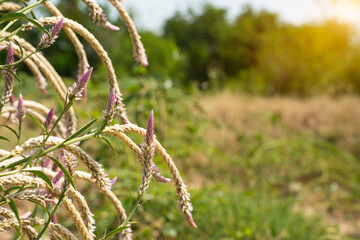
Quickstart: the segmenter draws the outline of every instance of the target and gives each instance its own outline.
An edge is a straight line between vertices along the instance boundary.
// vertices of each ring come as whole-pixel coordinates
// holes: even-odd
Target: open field
[[[199,229],[190,229],[176,208],[176,196],[172,186],[153,183],[145,197],[145,202],[134,216],[136,239],[254,239],[258,240],[293,239],[313,240],[322,239],[360,239],[360,206],[359,202],[360,192],[360,150],[360,98],[353,96],[333,98],[323,96],[305,99],[283,98],[278,97],[268,98],[243,96],[226,93],[212,95],[202,95],[185,99],[177,94],[173,101],[167,99],[163,106],[155,102],[158,115],[155,119],[158,135],[163,141],[169,152],[174,158],[190,190],[194,207],[194,217]],[[130,204],[129,189],[135,196],[141,176],[141,170],[132,153],[113,142],[120,156],[114,156],[106,145],[92,140],[82,146],[90,152],[109,170],[110,177],[118,176],[118,181],[114,188],[115,193],[122,199],[125,207]],[[99,224],[95,234],[102,235],[105,230],[116,226],[116,218],[111,205],[102,198],[92,192],[90,186],[80,183],[79,188],[86,193],[87,199],[91,201],[96,220]],[[161,171],[165,176],[169,176],[165,166],[155,159]],[[136,112],[137,103],[128,102],[129,112]],[[91,106],[79,106],[85,113]],[[59,218],[64,220],[68,217],[60,213]],[[141,117],[135,115],[130,118],[139,117],[139,122],[145,122]],[[141,96],[138,101],[143,101],[146,96]],[[71,230],[72,223],[68,221],[68,226]]]
[[[248,97],[225,93],[186,98],[171,92],[169,98],[163,94],[165,101],[163,106],[156,102],[148,107],[157,109],[156,125],[158,134],[179,167],[190,189],[194,206],[194,217],[199,229],[190,229],[176,208],[175,194],[171,186],[152,184],[150,188],[144,204],[137,213],[134,220],[140,222],[134,225],[137,239],[254,239],[258,240],[293,239],[360,239],[360,205],[358,200],[360,196],[360,150],[360,129],[358,125],[360,118],[360,98],[352,96],[338,98],[318,97],[305,99]],[[128,205],[129,189],[135,194],[136,188],[133,183],[140,182],[140,169],[131,153],[125,152],[124,162],[117,160],[113,157],[98,160],[113,169],[110,173],[111,177],[117,176],[119,180],[115,191]],[[106,208],[95,213],[95,217],[103,218],[108,215],[109,222],[103,222],[104,227],[113,224],[111,210]],[[128,102],[129,112],[136,112],[137,103]],[[95,208],[103,206],[102,200],[93,198]],[[105,155],[107,147],[90,150]],[[166,167],[157,160],[162,173],[167,174]],[[137,101],[145,101],[147,95],[139,97]]]
[[[358,203],[360,167],[359,158],[360,130],[359,126],[360,118],[360,98],[351,96],[337,98],[317,97],[306,99],[296,99],[276,97],[272,98],[264,98],[240,96],[225,93],[214,96],[205,96],[200,99],[201,104],[211,123],[204,134],[204,138],[223,154],[209,154],[207,158],[203,156],[199,158],[195,157],[193,161],[201,161],[203,168],[210,169],[215,168],[224,174],[216,174],[215,182],[227,182],[240,191],[256,192],[265,196],[271,196],[283,203],[290,198],[294,201],[286,214],[293,214],[300,213],[307,217],[316,216],[320,218],[328,232],[323,236],[334,233],[338,239],[343,239],[345,235],[356,239],[360,236],[359,201]],[[273,239],[301,239],[290,235],[285,226]],[[238,211],[246,212],[247,205],[242,207],[239,199]],[[213,176],[205,180],[203,184],[214,182]],[[263,224],[257,219],[257,224]]]

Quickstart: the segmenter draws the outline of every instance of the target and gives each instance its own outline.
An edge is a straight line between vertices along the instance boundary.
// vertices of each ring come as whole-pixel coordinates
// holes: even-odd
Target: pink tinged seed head
[[[8,86],[12,86],[14,81],[14,76],[9,72],[8,71],[15,73],[14,65],[12,65],[10,66],[4,67],[4,69],[2,71],[5,82]],[[5,65],[9,65],[14,63],[14,51],[12,45],[12,43],[10,42],[8,47],[6,61],[5,60]]]
[[[103,26],[105,28],[112,31],[119,31],[120,29],[119,27],[112,24],[108,21],[104,23]]]
[[[12,94],[13,89],[14,85],[14,75],[16,70],[14,69],[14,65],[12,65],[14,62],[14,51],[12,45],[11,41],[8,47],[7,54],[5,65],[9,65],[11,66],[6,66],[2,69],[2,73],[4,81],[4,88],[3,93],[0,100],[0,111],[9,101]]]
[[[182,185],[182,186],[177,187],[177,192],[178,198],[177,200],[178,204],[177,206],[180,211],[181,209],[181,212],[190,226],[195,227],[197,227],[193,219],[191,211],[193,211],[193,207],[190,201],[190,195],[187,190],[187,186],[186,185]]]
[[[113,119],[116,112],[115,106],[116,104],[116,100],[115,89],[112,89],[110,93],[106,107],[104,113],[103,120],[108,122],[105,124],[109,124]]]
[[[22,121],[25,119],[26,111],[25,107],[24,106],[22,94],[19,94],[19,98],[17,108],[16,118],[21,122]]]
[[[52,183],[56,186],[54,187],[60,188],[61,186],[61,181],[60,181],[61,179],[64,175],[64,173],[60,170],[55,176],[52,180]]]
[[[84,89],[89,81],[93,70],[93,67],[92,67],[80,77],[77,82],[73,84],[73,86],[68,89],[69,94],[69,98],[71,98],[75,97],[75,100],[80,100],[82,96],[82,93]]]
[[[45,34],[41,37],[40,43],[38,45],[38,49],[43,49],[48,47],[55,42],[55,41],[58,37],[58,35],[62,29],[64,18],[61,18],[49,31],[49,35]]]
[[[78,163],[77,158],[75,155],[64,150],[62,150],[62,152],[60,156],[63,156],[63,161],[65,165],[66,168],[70,174],[71,175],[73,175],[75,171],[75,167],[76,167]]]
[[[81,90],[85,87],[89,80],[92,72],[93,71],[93,67],[91,67],[88,71],[84,73],[78,81],[77,83],[77,87]]]
[[[13,105],[15,101],[15,96],[14,98],[13,92],[10,97],[9,101],[11,104],[12,105]]]
[[[54,28],[50,29],[50,33],[49,31],[50,35],[53,37],[54,40],[54,37],[57,37],[61,30],[63,25],[64,19],[65,18],[61,18],[53,27]]]
[[[139,40],[133,46],[133,54],[135,59],[137,63],[141,66],[147,67],[149,64],[145,49],[142,43],[139,38]]]
[[[40,88],[41,92],[45,95],[49,94],[48,93],[46,89],[47,88]]]
[[[55,172],[59,169],[58,165],[57,165],[54,163],[53,162],[51,169],[51,170]]]
[[[18,107],[19,108],[24,108],[23,99],[22,94],[19,94]]]
[[[110,182],[111,187],[112,187],[116,184],[117,180],[117,177],[114,177]]]
[[[54,214],[51,221],[52,223],[57,224],[58,223],[57,216],[58,215]]]
[[[87,98],[87,86],[85,86],[81,94],[82,95],[84,100],[88,99]]]
[[[146,55],[145,55],[141,57],[139,62],[140,66],[142,66],[147,67],[149,64],[148,60]]]
[[[12,44],[10,41],[8,48],[6,60],[5,65],[8,65],[14,63],[14,51],[13,49]],[[7,69],[13,69],[14,67],[15,66],[11,66]]]
[[[40,162],[40,166],[45,168],[48,167],[51,161],[49,157],[47,157]]]
[[[52,125],[54,118],[53,120],[54,114],[54,107],[52,107],[50,111],[49,111],[43,124],[44,129],[46,133],[51,129]]]
[[[148,146],[152,145],[154,141],[154,120],[153,111],[151,111],[148,121],[146,133],[145,141]]]
[[[159,170],[157,166],[154,163],[152,170],[153,168],[153,176],[154,178],[157,182],[166,183],[171,181],[172,180],[161,175]]]
[[[191,227],[197,228],[197,226],[193,219],[192,214],[189,210],[185,210],[183,214],[186,220]]]

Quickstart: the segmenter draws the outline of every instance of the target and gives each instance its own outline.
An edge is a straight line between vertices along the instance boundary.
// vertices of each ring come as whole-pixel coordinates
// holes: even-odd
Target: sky
[[[243,7],[247,4],[258,10],[265,9],[278,14],[282,20],[288,22],[296,24],[300,24],[308,22],[317,22],[331,18],[335,18],[340,21],[355,24],[360,30],[360,0],[356,3],[357,0],[125,0],[124,4],[125,8],[136,13],[134,20],[139,29],[150,30],[159,32],[166,19],[170,18],[176,11],[185,12],[190,8],[199,11],[204,4],[210,3],[218,7],[227,8],[229,19],[233,18],[240,13]]]

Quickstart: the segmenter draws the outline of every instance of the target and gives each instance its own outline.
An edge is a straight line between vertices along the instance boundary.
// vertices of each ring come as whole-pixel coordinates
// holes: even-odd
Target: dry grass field
[[[356,199],[359,190],[358,179],[360,167],[360,98],[355,96],[346,96],[334,98],[323,96],[301,99],[282,97],[275,97],[267,98],[236,95],[228,93],[201,97],[200,102],[206,114],[213,121],[215,127],[208,127],[204,137],[236,161],[227,170],[239,169],[236,173],[242,175],[237,183],[240,188],[247,189],[249,179],[260,178],[266,178],[265,182],[282,193],[280,196],[295,196],[296,202],[292,208],[296,212],[300,212],[306,216],[319,215],[328,227],[328,231],[339,231],[340,236],[335,239],[342,239],[346,236],[356,239],[360,236],[360,230],[359,205]],[[262,164],[268,170],[257,173],[250,173],[251,169],[256,172]],[[253,150],[252,146],[256,140],[260,142]],[[216,167],[220,163],[216,163],[209,167]],[[324,145],[316,145],[319,140]]]
[[[324,136],[330,140],[337,141],[341,146],[351,150],[356,150],[356,141],[360,135],[360,98],[355,96],[348,96],[333,98],[321,96],[305,99],[300,99],[280,97],[266,98],[235,95],[228,93],[224,93],[214,96],[205,96],[200,99],[201,104],[207,115],[217,123],[220,128],[209,128],[205,136],[220,145],[227,146],[235,142],[236,134],[241,134],[249,137],[257,134],[262,131],[267,139],[271,139],[285,137],[292,135],[309,133]]]

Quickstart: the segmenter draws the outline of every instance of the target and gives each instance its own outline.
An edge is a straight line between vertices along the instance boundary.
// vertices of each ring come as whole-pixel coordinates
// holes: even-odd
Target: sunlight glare
[[[324,0],[317,0],[320,5],[323,12],[323,14],[322,14],[325,18],[334,19],[339,20],[337,21],[353,24],[358,28],[360,28],[360,0],[330,0],[332,1]]]

